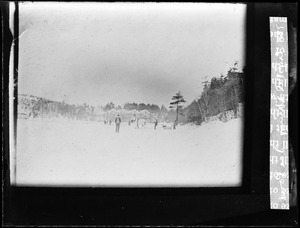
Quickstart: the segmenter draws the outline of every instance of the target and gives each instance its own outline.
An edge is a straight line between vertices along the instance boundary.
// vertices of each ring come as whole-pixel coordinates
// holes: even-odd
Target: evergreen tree
[[[166,119],[168,112],[167,108],[163,105],[162,105],[160,109],[160,111],[158,115],[158,117],[161,121],[165,122],[166,120]]]
[[[179,104],[184,103],[186,102],[180,92],[180,90],[177,94],[176,92],[176,95],[172,97],[173,102],[170,102],[170,108],[172,108],[172,109],[176,107],[176,116],[175,125],[179,124],[178,123],[179,109],[180,109],[183,107]]]
[[[138,109],[139,111],[146,110],[147,110],[147,105],[143,103],[139,103],[141,104],[138,104]]]
[[[116,108],[116,110],[122,110],[122,108],[119,104]]]
[[[187,108],[187,122],[194,123],[198,125],[201,125],[202,121],[201,109],[199,109],[199,105],[195,99]]]
[[[103,109],[104,111],[108,111],[114,108],[115,108],[115,106],[113,102],[111,102],[107,104],[106,105]]]

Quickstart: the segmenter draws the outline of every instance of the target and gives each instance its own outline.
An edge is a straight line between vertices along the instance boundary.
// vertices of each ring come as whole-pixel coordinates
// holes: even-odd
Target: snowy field
[[[19,119],[17,129],[16,182],[21,185],[66,186],[121,186],[126,187],[143,186],[147,187],[176,186],[196,187],[201,186],[237,186],[241,184],[242,164],[242,119],[231,120],[226,123],[219,121],[206,123],[201,126],[186,125],[178,126],[176,130],[164,130],[159,123],[156,131],[153,124],[147,124],[144,129],[137,129],[125,123],[121,123],[120,134],[115,133],[114,123],[110,126],[99,122],[68,121],[64,120]]]

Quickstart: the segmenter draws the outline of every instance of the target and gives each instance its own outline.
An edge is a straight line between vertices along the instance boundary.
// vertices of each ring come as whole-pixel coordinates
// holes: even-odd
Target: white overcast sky
[[[84,102],[95,105],[104,105],[110,101],[121,105],[127,102],[148,103],[169,106],[170,99],[176,92],[180,91],[189,103],[194,99],[200,96],[203,82],[206,76],[210,78],[225,73],[235,60],[239,61],[240,68],[244,66],[245,42],[245,22],[246,6],[242,4],[191,3],[20,3],[19,42],[19,93],[39,96],[54,100],[80,104]]]

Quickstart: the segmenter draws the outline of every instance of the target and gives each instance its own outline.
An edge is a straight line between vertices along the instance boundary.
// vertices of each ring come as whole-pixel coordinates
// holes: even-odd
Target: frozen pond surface
[[[115,133],[114,123],[110,126],[99,122],[91,122],[60,120],[32,119],[19,119],[17,129],[16,182],[21,185],[72,186],[120,186],[125,187],[143,186],[147,187],[174,186],[237,186],[241,184],[242,164],[242,119],[234,119],[225,123],[218,121],[205,123],[201,126],[186,125],[178,126],[176,130],[166,130],[162,128],[160,123],[156,131],[153,124],[148,124],[142,129],[135,129],[134,127],[122,122],[119,134]]]

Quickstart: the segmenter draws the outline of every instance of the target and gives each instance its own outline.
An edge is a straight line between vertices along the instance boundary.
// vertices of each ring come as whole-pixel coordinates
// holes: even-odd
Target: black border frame
[[[297,3],[247,3],[247,32],[246,55],[247,75],[251,75],[246,82],[246,98],[244,136],[243,173],[242,187],[236,188],[76,188],[14,187],[9,184],[9,138],[8,91],[9,55],[13,37],[9,29],[9,3],[4,3],[2,8],[3,32],[4,36],[3,43],[3,60],[4,66],[3,70],[4,96],[2,107],[3,113],[4,140],[2,164],[4,168],[3,193],[3,211],[4,225],[162,225],[277,225],[298,226],[298,208],[297,203],[287,211],[269,209],[269,142],[270,72],[269,21],[268,16],[286,16],[290,18],[288,26],[297,26]],[[297,102],[298,82],[290,96],[290,119],[291,149],[297,162],[298,152],[298,132],[293,123],[298,123],[298,106]],[[15,13],[15,23],[18,23],[18,17]],[[18,38],[18,25],[15,33]],[[17,72],[15,72],[15,80],[17,80]],[[19,61],[15,59],[15,64]]]

